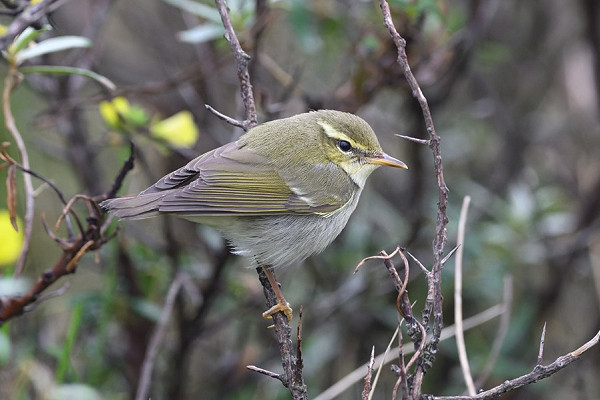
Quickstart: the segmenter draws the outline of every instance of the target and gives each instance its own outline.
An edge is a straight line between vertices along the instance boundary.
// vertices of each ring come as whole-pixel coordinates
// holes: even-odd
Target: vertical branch
[[[12,91],[18,84],[20,79],[19,73],[14,66],[11,66],[4,82],[3,99],[3,111],[6,127],[16,143],[20,156],[21,164],[25,169],[29,170],[30,166],[28,154],[24,141],[16,125],[12,111],[10,101],[10,95]],[[15,269],[15,275],[20,275],[23,271],[31,239],[33,229],[34,209],[35,202],[34,197],[34,192],[31,175],[25,173],[23,175],[25,194],[25,208],[26,206],[24,221],[24,241],[22,250]]]
[[[302,362],[300,350],[300,331],[298,335],[298,355],[294,354],[291,338],[291,328],[284,314],[279,312],[273,315],[274,329],[280,352],[281,360],[284,373],[279,375],[250,365],[248,368],[280,380],[289,390],[293,398],[298,400],[307,399],[307,388],[302,377]],[[241,95],[245,109],[246,119],[240,122],[227,117],[208,106],[207,108],[221,118],[247,131],[257,124],[257,113],[248,70],[250,58],[243,50],[233,28],[228,12],[225,0],[215,0],[216,5],[225,29],[225,38],[230,44],[237,67],[237,72],[241,87]],[[262,267],[258,267],[257,270],[269,308],[277,303],[277,296]]]
[[[215,1],[225,29],[225,37],[231,47],[237,67],[238,78],[241,86],[241,96],[244,103],[246,118],[242,125],[245,132],[257,124],[257,115],[253,92],[249,74],[248,67],[250,60],[250,56],[243,50],[235,33],[229,15],[225,0],[215,0]]]
[[[446,227],[448,220],[447,213],[448,189],[444,181],[440,139],[435,130],[430,110],[427,101],[420,88],[409,66],[406,51],[406,41],[397,31],[392,20],[389,5],[386,0],[379,0],[385,25],[389,32],[398,51],[397,61],[411,89],[413,97],[415,97],[420,105],[429,139],[429,146],[433,152],[434,171],[438,187],[438,206],[435,236],[433,242],[433,266],[430,280],[432,287],[428,296],[423,314],[423,325],[428,325],[431,313],[433,313],[433,328],[432,337],[427,349],[432,358],[436,354],[443,324],[443,312],[442,307],[443,297],[441,291],[441,273],[443,266],[443,260],[444,248],[447,240]],[[415,382],[422,382],[422,376],[432,361],[422,362],[416,373]],[[420,394],[420,385],[417,385],[415,395]]]
[[[283,374],[265,373],[264,370],[249,366],[248,368],[280,380],[284,386],[288,388],[294,400],[307,400],[307,389],[302,376],[302,368],[301,355],[298,351],[298,357],[295,355],[291,339],[291,328],[286,318],[281,311],[272,315],[274,326],[274,334],[278,342],[283,370]],[[267,300],[267,308],[277,304],[278,300],[265,271],[262,267],[257,267],[257,271]]]
[[[470,196],[465,196],[461,210],[458,229],[457,250],[455,268],[455,281],[454,300],[456,335],[456,341],[460,363],[467,390],[470,395],[476,395],[474,383],[470,370],[464,337],[462,305],[462,300],[463,258],[465,229],[469,204],[470,204]]]

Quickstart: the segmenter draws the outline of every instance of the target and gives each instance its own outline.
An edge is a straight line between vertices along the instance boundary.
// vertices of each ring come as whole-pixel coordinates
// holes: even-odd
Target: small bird
[[[171,214],[215,228],[221,232],[231,245],[233,253],[250,257],[263,268],[280,302],[262,314],[266,319],[281,310],[290,321],[292,315],[291,308],[284,298],[270,270],[271,267],[298,263],[311,255],[321,252],[339,235],[356,207],[367,178],[377,168],[382,165],[407,169],[406,164],[384,153],[372,128],[362,119],[352,114],[333,110],[319,110],[268,122],[255,126],[238,139],[197,157],[181,168],[168,174],[136,196],[110,199],[103,202],[101,206],[120,219],[141,219],[163,214]]]

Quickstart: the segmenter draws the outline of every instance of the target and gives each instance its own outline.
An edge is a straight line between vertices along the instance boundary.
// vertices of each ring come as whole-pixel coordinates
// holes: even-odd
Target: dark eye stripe
[[[338,148],[343,152],[348,152],[352,150],[352,146],[348,141],[344,140],[338,140],[337,143]]]

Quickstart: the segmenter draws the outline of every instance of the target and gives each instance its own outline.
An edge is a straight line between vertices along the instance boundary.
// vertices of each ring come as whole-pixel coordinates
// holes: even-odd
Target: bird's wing
[[[339,185],[340,173],[335,165],[320,164],[316,166],[305,166],[299,176],[291,176],[286,168],[276,168],[263,156],[245,147],[238,142],[233,142],[209,152],[193,160],[185,166],[167,175],[135,197],[109,200],[104,206],[122,218],[141,218],[154,215],[159,212],[170,213],[188,217],[199,216],[222,216],[226,215],[245,216],[256,216],[286,214],[325,214],[335,211],[348,202],[352,195],[351,189],[333,196],[326,189],[330,180],[333,185]],[[301,182],[313,182],[308,186]],[[346,174],[341,174],[342,178],[347,178]]]

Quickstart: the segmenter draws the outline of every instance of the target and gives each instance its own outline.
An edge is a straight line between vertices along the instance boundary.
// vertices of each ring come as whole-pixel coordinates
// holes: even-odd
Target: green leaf
[[[47,25],[41,29],[37,30],[33,28],[29,27],[25,29],[22,33],[18,35],[8,49],[8,53],[12,58],[17,54],[43,33],[51,29],[50,25]]]
[[[130,304],[131,308],[138,314],[149,320],[156,322],[160,319],[161,308],[155,304],[149,301],[142,299],[133,299]]]
[[[64,379],[70,365],[70,358],[71,352],[81,325],[83,310],[83,302],[76,302],[67,331],[65,341],[57,367],[56,374],[56,381],[60,383],[64,382]]]
[[[21,277],[4,277],[0,278],[0,297],[6,298],[11,297],[16,297],[21,296],[28,291],[31,286],[31,282],[27,278]]]
[[[222,25],[208,23],[206,24],[202,24],[188,30],[184,31],[178,33],[178,40],[189,43],[201,43],[206,42],[223,37],[225,31]]]
[[[39,43],[34,46],[22,50],[15,54],[15,58],[18,64],[19,64],[26,60],[42,55],[56,52],[74,48],[89,48],[93,43],[87,38],[79,36],[62,36],[60,37],[50,38]]]
[[[94,388],[88,385],[77,383],[72,383],[70,384],[63,384],[50,389],[45,398],[52,400],[77,399],[80,400],[102,400],[103,398],[101,394]]]
[[[189,13],[203,18],[210,21],[220,24],[222,23],[221,18],[217,9],[204,4],[189,0],[162,0],[171,5],[179,8]]]
[[[116,86],[114,83],[104,76],[89,70],[75,67],[57,66],[30,66],[19,68],[19,71],[24,74],[35,73],[40,73],[58,75],[63,75],[67,74],[78,75],[86,77],[96,81],[110,90],[116,90]]]
[[[6,329],[2,329],[0,332],[0,366],[4,366],[10,361],[12,352],[12,348],[10,338]]]

